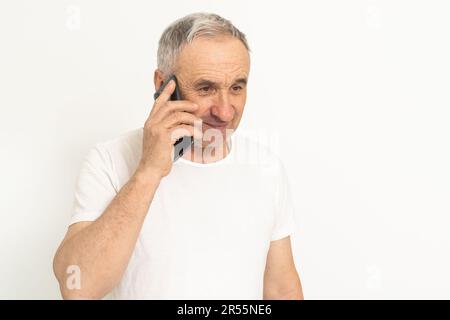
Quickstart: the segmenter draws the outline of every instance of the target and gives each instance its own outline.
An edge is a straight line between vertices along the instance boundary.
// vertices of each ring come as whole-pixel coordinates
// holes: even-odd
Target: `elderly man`
[[[72,219],[66,235],[54,258],[54,270],[64,298],[99,299],[110,293],[115,299],[303,299],[302,289],[291,252],[290,235],[295,229],[292,200],[284,167],[277,157],[256,142],[233,133],[240,123],[246,100],[246,87],[250,65],[249,49],[245,35],[227,20],[215,14],[198,13],[189,15],[176,21],[163,32],[158,49],[158,68],[155,72],[154,81],[156,91],[173,74],[177,80],[168,82],[155,102],[144,127],[127,133],[115,139],[98,144],[87,154],[77,182]],[[178,160],[174,161],[174,141],[192,137],[194,142]],[[174,102],[170,97],[177,88],[183,99]],[[249,150],[257,156],[257,161],[247,161]]]

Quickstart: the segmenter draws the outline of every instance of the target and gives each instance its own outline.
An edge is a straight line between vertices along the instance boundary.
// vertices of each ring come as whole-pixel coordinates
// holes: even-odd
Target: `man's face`
[[[200,106],[195,115],[203,120],[203,132],[214,127],[220,130],[225,138],[226,129],[236,130],[242,116],[246,100],[246,85],[249,73],[250,63],[249,55],[247,50],[240,40],[228,36],[209,38],[198,38],[183,48],[179,54],[175,66],[175,72],[183,99],[192,101]]]

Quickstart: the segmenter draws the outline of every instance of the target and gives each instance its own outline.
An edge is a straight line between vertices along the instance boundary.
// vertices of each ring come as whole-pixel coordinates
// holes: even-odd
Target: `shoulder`
[[[100,142],[95,145],[95,149],[100,153],[110,158],[111,161],[124,160],[132,160],[141,154],[143,128],[139,128],[125,132],[111,139]]]
[[[142,151],[142,141],[143,127],[125,132],[113,138],[97,143],[90,151],[86,157],[86,161],[91,164],[92,167],[105,172],[111,179],[118,188],[126,182],[138,164]]]

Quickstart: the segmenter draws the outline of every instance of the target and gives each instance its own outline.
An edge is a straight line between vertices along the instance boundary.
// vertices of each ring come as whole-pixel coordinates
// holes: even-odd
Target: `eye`
[[[243,89],[242,86],[237,85],[235,86],[234,87],[233,85],[232,90],[234,93],[238,93]]]
[[[202,94],[207,94],[211,92],[212,90],[213,89],[209,86],[204,86],[199,88],[198,89],[199,93]]]

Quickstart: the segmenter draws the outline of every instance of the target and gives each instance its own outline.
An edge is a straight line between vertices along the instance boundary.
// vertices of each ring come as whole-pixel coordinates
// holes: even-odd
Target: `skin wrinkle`
[[[122,278],[126,270],[137,241],[140,241],[140,233],[162,178],[159,172],[139,167],[126,184],[122,187],[99,218],[94,221],[81,221],[70,225],[66,235],[57,251],[53,264],[54,271],[59,283],[62,296],[66,299],[100,299],[115,288]],[[177,76],[181,81],[180,86],[190,100],[199,105],[195,115],[205,120],[213,119],[230,122],[229,128],[237,128],[242,115],[246,99],[246,85],[238,95],[230,89],[233,80],[242,77],[248,77],[250,62],[248,53],[244,45],[237,39],[230,37],[206,41],[198,39],[182,50],[186,55],[181,54],[181,59],[185,59],[182,65],[178,60]],[[295,269],[290,243],[290,236],[271,242],[266,261],[263,294],[264,299],[278,299],[282,298],[299,299],[303,298],[300,280]],[[66,285],[67,277],[67,268],[71,265],[78,265],[81,271],[81,290],[73,290]],[[202,95],[192,86],[201,78],[216,81],[218,90],[210,95]],[[154,81],[157,88],[165,78],[161,70],[156,70]]]
[[[236,130],[240,122],[246,102],[247,92],[247,87],[246,83],[235,81],[239,79],[247,81],[250,67],[250,58],[247,50],[240,40],[229,36],[222,36],[215,38],[198,38],[183,47],[176,60],[174,68],[183,98],[199,105],[199,109],[193,114],[203,120],[202,132],[204,132],[210,128],[204,123],[228,123],[227,129]],[[203,162],[210,162],[219,160],[228,154],[225,139],[225,131],[223,131],[223,138],[219,145],[218,150],[223,147],[222,152],[205,152],[208,145],[217,143],[213,137],[208,141],[203,141],[201,149],[193,147],[182,157],[186,159],[193,159],[194,153],[203,155]],[[201,79],[210,82],[210,90],[206,93],[202,92],[201,88],[207,85],[198,86]],[[164,80],[161,72],[160,81]]]

